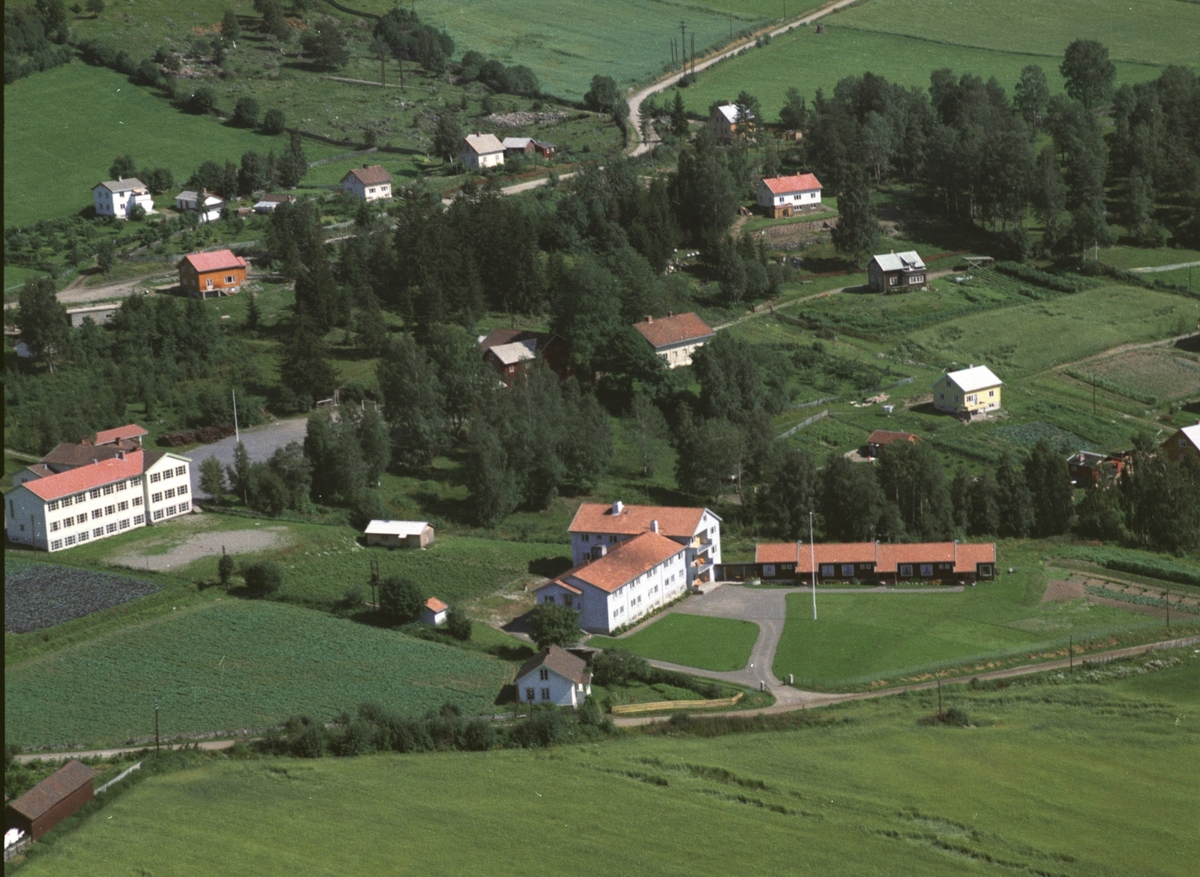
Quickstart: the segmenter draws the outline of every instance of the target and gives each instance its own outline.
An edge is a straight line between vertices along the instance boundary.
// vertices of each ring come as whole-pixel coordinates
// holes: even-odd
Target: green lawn
[[[879,32],[850,24],[845,11],[825,19],[826,33],[818,35],[811,28],[801,28],[774,39],[770,44],[701,72],[693,85],[680,90],[688,111],[706,116],[711,102],[732,100],[743,88],[758,98],[767,121],[776,121],[787,90],[795,86],[810,103],[817,87],[829,94],[840,79],[871,71],[898,85],[928,89],[932,71],[948,67],[958,74],[971,73],[986,79],[994,75],[1010,94],[1024,66],[1037,63],[1045,70],[1052,92],[1061,91],[1062,80],[1058,72],[1062,51],[1072,38],[1055,39],[1055,49],[1047,54],[970,47],[936,36],[932,38]],[[1163,66],[1117,61],[1118,82],[1142,82],[1158,77]],[[1160,0],[1160,6],[1189,8],[1171,0]],[[664,95],[668,106],[673,99],[673,89]],[[947,17],[952,17],[951,7],[943,5]],[[963,17],[963,24],[970,24],[974,19]],[[1026,27],[1015,31],[1024,36]]]
[[[268,137],[222,124],[219,120],[180,113],[152,91],[131,84],[126,77],[110,70],[75,62],[5,86],[4,222],[7,227],[80,212],[92,205],[91,187],[108,178],[108,169],[117,155],[130,153],[139,167],[169,167],[180,184],[205,160],[236,161],[248,150],[281,152],[288,143],[283,137]],[[304,147],[310,161],[342,153],[346,149],[308,141]]]
[[[31,858],[22,871],[30,877],[67,873],[256,875],[369,873],[412,874],[557,875],[582,868],[590,875],[923,875],[1043,873],[1071,877],[1153,877],[1190,873],[1199,854],[1194,764],[1200,660],[1185,657],[1186,664],[1122,682],[1019,686],[997,693],[947,687],[945,704],[968,712],[973,728],[930,727],[917,722],[937,709],[933,692],[809,713],[810,723],[791,731],[706,739],[685,735],[629,735],[610,742],[549,750],[305,760],[225,760],[146,779]]]
[[[735,671],[745,667],[759,632],[758,625],[749,622],[676,613],[671,613],[638,632],[625,638],[593,637],[587,641],[591,647],[623,649],[648,658],[714,671]]]
[[[1148,616],[1078,601],[1068,604],[1040,603],[1047,579],[1035,547],[1019,548],[1004,542],[998,545],[997,565],[1003,574],[994,582],[982,582],[959,593],[818,594],[818,621],[812,621],[811,597],[806,593],[789,594],[787,620],[772,670],[779,679],[790,674],[819,685],[867,681],[873,676],[893,678],[938,663],[990,657],[1043,647],[1065,647],[1069,636],[1088,637],[1096,633],[1161,625],[1161,621]],[[1018,570],[1013,574],[1002,572],[1011,566]]]
[[[154,703],[159,703],[162,734],[268,726],[299,712],[328,722],[342,709],[353,711],[364,701],[373,700],[404,714],[419,715],[452,700],[469,713],[487,708],[511,678],[511,665],[480,654],[417,640],[400,634],[294,607],[229,599],[187,608],[9,667],[5,670],[5,737],[29,745],[110,744],[154,734]]]

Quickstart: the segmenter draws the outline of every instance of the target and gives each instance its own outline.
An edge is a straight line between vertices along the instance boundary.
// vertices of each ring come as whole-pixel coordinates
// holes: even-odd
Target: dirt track
[[[254,529],[196,533],[166,553],[142,554],[134,552],[108,557],[108,563],[157,571],[181,568],[201,558],[219,554],[223,547],[229,554],[244,555],[277,547],[286,542],[286,527],[263,527]],[[201,517],[192,515],[172,523],[176,527],[202,521]]]

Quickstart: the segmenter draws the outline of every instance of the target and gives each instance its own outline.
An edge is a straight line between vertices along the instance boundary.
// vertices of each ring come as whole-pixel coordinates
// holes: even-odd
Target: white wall
[[[516,681],[519,699],[523,703],[553,703],[560,706],[569,706],[576,707],[585,700],[590,693],[590,684],[584,685],[578,684],[545,667],[538,667]],[[533,699],[528,698],[532,688]]]
[[[6,499],[13,501],[14,508],[8,522],[9,539],[54,552],[145,525],[145,500],[142,492],[140,475],[48,502],[35,495],[26,487],[14,489]]]
[[[152,525],[189,512],[192,504],[190,489],[190,462],[185,458],[171,454],[167,454],[146,470],[143,479],[144,500],[147,511],[146,523]],[[182,468],[182,474],[177,472]]]

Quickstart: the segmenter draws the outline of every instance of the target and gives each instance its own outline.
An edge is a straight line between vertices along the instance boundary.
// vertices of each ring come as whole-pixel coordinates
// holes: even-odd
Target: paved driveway
[[[277,448],[282,447],[293,441],[303,443],[306,434],[307,416],[240,430],[240,437],[252,462],[265,462]],[[200,463],[209,456],[216,456],[224,466],[232,466],[237,439],[234,435],[213,443],[198,446],[185,454],[192,459],[191,474],[193,496],[202,496],[199,482],[200,476]]]

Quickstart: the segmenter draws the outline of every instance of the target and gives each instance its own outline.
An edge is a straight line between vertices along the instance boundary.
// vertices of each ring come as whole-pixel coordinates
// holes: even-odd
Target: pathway
[[[640,106],[646,98],[677,83],[685,74],[682,70],[678,73],[671,74],[636,92],[627,99],[629,107],[629,116],[628,125],[634,136],[640,138],[641,125]],[[856,2],[856,0],[839,0],[803,17],[765,32],[773,38],[795,28],[807,25],[831,13]],[[696,63],[694,68],[694,72],[700,72],[723,60],[730,58],[751,45],[763,33],[756,33],[746,40],[740,41],[732,47]],[[649,152],[652,144],[642,140],[630,153],[631,157]]]
[[[1190,261],[1192,262],[1179,263],[1160,266],[1153,266],[1133,268],[1129,269],[1132,273],[1153,273],[1166,272],[1179,269],[1196,267],[1200,266],[1200,261]]]

